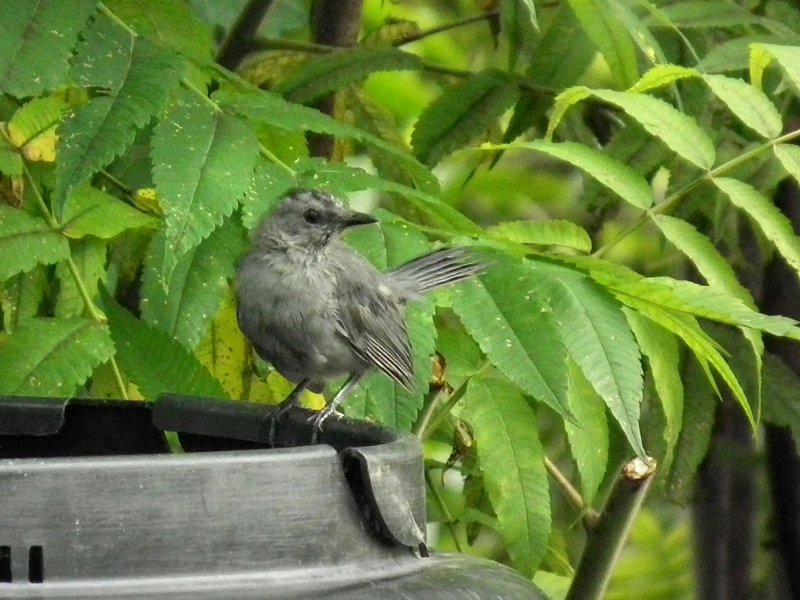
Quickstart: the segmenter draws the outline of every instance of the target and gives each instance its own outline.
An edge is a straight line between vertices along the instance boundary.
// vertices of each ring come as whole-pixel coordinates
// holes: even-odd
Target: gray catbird
[[[240,329],[251,342],[260,357],[269,362],[282,376],[298,385],[282,403],[279,414],[296,403],[304,390],[323,391],[326,380],[345,374],[351,375],[334,398],[314,419],[316,432],[368,370],[376,368],[407,389],[413,386],[412,356],[403,316],[405,304],[438,287],[465,279],[483,270],[487,264],[475,252],[465,248],[445,248],[426,254],[386,273],[381,273],[360,254],[338,239],[346,228],[377,222],[374,217],[347,209],[340,200],[324,191],[302,189],[290,191],[257,227],[252,248],[239,266],[237,282],[237,316]]]

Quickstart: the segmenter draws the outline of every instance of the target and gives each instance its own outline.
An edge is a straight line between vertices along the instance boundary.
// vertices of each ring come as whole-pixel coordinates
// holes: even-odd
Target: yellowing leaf
[[[245,381],[249,374],[249,346],[237,325],[235,300],[230,289],[222,302],[221,308],[211,324],[208,333],[198,346],[195,352],[198,358],[220,382],[224,390],[231,398],[240,399],[244,397]]]
[[[163,216],[163,211],[159,202],[155,188],[140,188],[135,191],[131,199],[134,205],[141,210],[159,216]]]
[[[54,96],[35,99],[18,109],[13,116],[7,127],[9,137],[13,145],[21,150],[22,155],[29,161],[53,162],[55,158],[55,146],[58,139],[56,132],[56,127],[69,106],[63,98]]]

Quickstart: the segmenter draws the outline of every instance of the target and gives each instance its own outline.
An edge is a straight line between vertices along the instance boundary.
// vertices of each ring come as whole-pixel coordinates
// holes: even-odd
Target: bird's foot
[[[309,421],[312,425],[312,433],[311,444],[313,445],[318,443],[318,437],[322,430],[322,426],[325,421],[332,416],[339,418],[343,417],[343,414],[336,410],[336,408],[333,404],[329,404],[319,411],[319,412],[309,419]]]
[[[271,448],[275,446],[278,424],[286,415],[291,409],[299,404],[299,398],[306,387],[299,386],[294,390],[278,405],[277,409],[270,419],[270,425],[268,435],[268,442]]]

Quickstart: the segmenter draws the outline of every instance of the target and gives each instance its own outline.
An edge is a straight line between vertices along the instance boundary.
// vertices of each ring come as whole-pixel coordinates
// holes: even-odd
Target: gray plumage
[[[372,216],[350,210],[337,198],[319,190],[295,190],[287,195],[259,225],[255,233],[253,247],[240,264],[237,280],[237,316],[240,328],[253,345],[257,353],[287,379],[299,385],[284,402],[284,407],[296,403],[305,388],[321,393],[327,380],[345,374],[351,376],[328,406],[315,419],[317,427],[328,417],[368,370],[376,368],[406,388],[413,388],[413,367],[410,346],[404,320],[404,306],[429,291],[467,278],[482,271],[486,265],[473,251],[465,248],[447,248],[434,251],[383,274],[361,255],[338,239],[346,228],[377,222]]]

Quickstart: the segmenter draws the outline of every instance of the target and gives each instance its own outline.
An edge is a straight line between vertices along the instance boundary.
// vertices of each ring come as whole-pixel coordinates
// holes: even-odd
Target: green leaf
[[[66,83],[71,55],[79,34],[88,18],[95,10],[96,4],[95,0],[77,0],[66,2],[59,0],[9,0],[0,4],[0,93],[7,93],[18,98],[41,95],[45,91],[52,90]]]
[[[643,315],[673,333],[683,341],[695,355],[704,368],[711,384],[717,388],[707,365],[711,365],[731,390],[747,416],[752,426],[756,426],[751,408],[743,389],[735,374],[723,357],[718,346],[701,328],[692,316],[678,314],[672,311],[631,296],[621,298],[623,302]]]
[[[500,8],[500,27],[508,42],[509,56],[508,70],[513,71],[519,59],[520,51],[529,45],[538,27],[535,4],[532,0],[502,0]]]
[[[633,9],[636,4],[617,0],[606,0],[609,6],[623,25],[646,61],[655,64],[664,64],[670,62],[656,37]],[[648,10],[659,10],[651,5]]]
[[[176,58],[160,50],[145,39],[131,37],[127,32],[103,18],[97,18],[83,36],[83,42],[79,47],[73,65],[72,75],[77,85],[102,89],[103,93],[77,109],[64,120],[59,129],[58,155],[60,160],[56,164],[57,178],[53,211],[59,216],[70,192],[128,148],[135,138],[136,131],[146,125],[163,106],[169,93],[178,83],[181,65]]]
[[[228,289],[228,282],[235,272],[235,264],[244,252],[245,241],[239,226],[229,219],[198,245],[180,257],[168,281],[167,291],[162,284],[161,271],[165,250],[166,239],[163,232],[159,232],[151,241],[143,272],[141,314],[143,320],[164,332],[190,350],[195,348],[205,335]]]
[[[699,231],[692,225],[684,220],[666,215],[653,215],[652,218],[666,239],[681,252],[688,257],[706,281],[713,287],[718,287],[745,303],[750,308],[755,309],[755,305],[748,290],[739,284],[733,268],[717,249],[708,237]]]
[[[116,303],[104,290],[100,291],[112,338],[116,347],[116,358],[125,375],[135,384],[146,399],[152,400],[164,392],[222,398],[226,397],[221,385],[197,359],[177,341],[171,338],[166,334],[135,317]]]
[[[661,19],[653,17],[646,21],[649,26],[656,27],[662,27],[667,26],[685,28],[726,28],[758,22],[761,18],[737,5],[724,0],[691,0],[660,7],[661,17],[667,19],[667,24]]]
[[[796,444],[800,438],[800,379],[797,374],[784,363],[778,356],[767,354],[764,361],[763,381],[764,417],[769,422],[791,429]]]
[[[467,217],[439,199],[426,193],[396,182],[390,181],[369,173],[359,168],[340,163],[335,163],[319,158],[299,160],[294,166],[297,170],[297,182],[300,186],[325,189],[336,195],[343,196],[350,192],[364,190],[377,190],[397,193],[407,200],[417,209],[429,217],[432,225],[447,231],[476,235],[482,234],[483,230]]]
[[[264,91],[239,93],[228,91],[218,91],[213,97],[223,108],[236,112],[248,118],[266,123],[291,131],[310,131],[354,139],[379,149],[394,160],[410,175],[418,188],[427,193],[438,193],[439,187],[438,181],[430,171],[402,149],[360,129],[338,121],[316,110],[287,102],[278,95]]]
[[[537,292],[551,309],[567,351],[595,390],[603,399],[637,455],[646,458],[639,428],[640,407],[643,394],[643,382],[640,353],[621,308],[615,299],[583,275],[570,269],[542,262],[530,262],[539,284]]]
[[[49,228],[43,220],[30,216],[21,210],[0,204],[0,282],[4,281],[16,273],[28,271],[38,264],[51,264],[66,259],[69,255],[69,246],[65,237]]]
[[[324,54],[313,56],[279,84],[274,91],[294,102],[303,103],[309,102],[362,80],[374,72],[381,72],[407,70],[421,70],[423,62],[418,56],[392,47],[355,47]]]
[[[780,113],[766,95],[757,88],[739,79],[731,78],[721,75],[706,75],[702,77],[709,86],[712,92],[746,125],[764,137],[770,139],[778,136],[782,131],[783,125]]]
[[[21,156],[17,150],[10,145],[4,136],[0,135],[0,173],[11,178],[19,178],[23,173],[24,164]]]
[[[553,89],[562,89],[574,85],[587,70],[597,54],[593,45],[581,27],[569,6],[561,6],[555,17],[534,49],[528,66],[524,75],[535,83]],[[503,137],[503,142],[510,142],[543,119],[550,108],[551,101],[541,95],[522,88],[520,98],[514,106],[513,113]]]
[[[699,285],[692,282],[661,277],[636,280],[616,281],[602,275],[599,279],[605,283],[610,291],[620,297],[636,297],[660,306],[711,320],[738,326],[760,330],[778,336],[800,339],[800,329],[793,319],[776,315],[764,315],[749,307],[740,299],[719,288]]]
[[[422,232],[405,222],[396,218],[389,212],[378,208],[373,215],[382,219],[377,225],[355,228],[345,234],[345,241],[366,257],[377,268],[382,272],[399,266],[430,251],[431,247],[430,243]]]
[[[410,153],[410,148],[406,142],[405,135],[398,125],[393,114],[389,108],[376,100],[361,87],[351,86],[340,93],[339,97],[347,108],[348,114],[352,115],[353,125],[405,151]],[[414,187],[413,178],[401,168],[397,164],[386,152],[374,146],[367,145],[365,149],[377,172],[382,178],[404,184],[410,187]]]
[[[776,60],[794,87],[796,91],[800,91],[800,47],[757,43],[750,46],[750,68],[751,80],[754,86],[761,88],[762,73],[772,59]]]
[[[70,245],[72,261],[83,286],[90,299],[94,299],[97,295],[99,280],[105,276],[107,259],[107,242],[93,237],[89,237],[84,239],[72,241]],[[74,276],[67,262],[59,262],[56,268],[56,273],[59,283],[59,290],[54,311],[55,317],[66,318],[82,316],[86,310],[85,301]]]
[[[483,132],[515,102],[519,93],[517,83],[501,72],[493,70],[487,70],[474,75],[450,88],[426,108],[420,116],[414,128],[411,141],[415,156],[424,163],[431,166],[436,165],[443,158],[457,149],[462,148]]]
[[[710,169],[715,161],[715,150],[713,142],[709,137],[697,124],[693,118],[680,112],[666,102],[651,96],[606,90],[588,90],[591,95],[618,107],[644,127],[652,135],[658,138],[681,157],[702,169]]]
[[[87,184],[78,187],[70,195],[64,208],[62,230],[65,235],[72,238],[81,238],[89,235],[104,239],[112,239],[127,229],[148,228],[154,228],[158,226],[158,220],[136,209],[105,192]]]
[[[714,183],[730,200],[736,207],[744,211],[757,224],[768,240],[774,244],[776,248],[794,270],[800,272],[800,240],[795,234],[791,223],[787,217],[771,202],[753,187],[736,179],[716,177]]]
[[[505,257],[498,257],[497,262],[478,280],[467,280],[452,290],[452,306],[466,329],[497,369],[522,388],[526,393],[548,405],[565,418],[571,418],[567,398],[568,375],[567,354],[556,322],[548,305],[542,301],[538,289],[541,283],[534,271]]]
[[[608,463],[609,447],[609,434],[604,402],[576,365],[571,363],[568,396],[570,409],[575,416],[577,424],[568,421],[564,422],[571,453],[580,475],[582,495],[585,502],[591,504],[603,480]]]
[[[168,107],[155,128],[152,141],[153,177],[165,215],[166,242],[161,270],[165,282],[169,280],[180,258],[196,246],[230,215],[249,187],[258,155],[258,143],[253,132],[237,117],[216,111],[187,91],[182,91]]]
[[[638,173],[630,167],[601,152],[575,142],[563,142],[557,143],[546,140],[535,140],[530,142],[501,146],[507,148],[522,147],[538,151],[568,162],[584,171],[617,194],[626,201],[638,208],[647,209],[652,205],[654,199],[652,189],[646,180]],[[487,146],[493,148],[497,146]]]
[[[173,50],[182,56],[190,58],[193,62],[183,66],[186,78],[195,85],[204,89],[210,78],[207,72],[197,65],[207,65],[213,58],[216,46],[211,29],[197,17],[192,5],[181,0],[148,0],[144,3],[140,0],[105,0],[103,4],[125,23],[136,31],[138,35],[154,40],[159,46]]]
[[[8,333],[12,333],[25,322],[35,317],[38,313],[46,292],[48,285],[45,269],[39,266],[28,272],[20,273],[7,280],[0,285],[0,308],[3,318],[3,330]]]
[[[104,4],[117,16],[128,25],[135,29],[137,34],[154,39],[161,45],[171,49],[200,63],[212,58],[215,46],[212,33],[207,25],[197,18],[190,5],[180,0],[148,0],[144,3],[139,0],[104,0]]]
[[[535,82],[556,89],[562,89],[575,84],[589,67],[596,53],[591,42],[577,20],[573,11],[567,6],[562,6],[535,49],[525,75]]]
[[[697,470],[707,454],[714,426],[717,406],[715,391],[703,373],[703,370],[697,361],[689,360],[683,378],[685,385],[685,395],[690,401],[686,402],[680,434],[674,454],[675,458],[668,474],[667,486],[670,497],[675,501],[686,503],[690,501]]]
[[[603,56],[618,85],[623,88],[630,87],[639,77],[637,62],[636,50],[629,34],[613,10],[603,0],[567,0],[585,32]]]
[[[389,46],[405,42],[410,38],[414,38],[420,34],[421,30],[418,24],[414,21],[398,18],[393,18],[388,20],[378,27],[365,35],[359,40],[359,44],[365,46]]]
[[[545,594],[545,597],[551,600],[565,600],[572,581],[571,577],[550,572],[542,569],[536,572],[532,582]]]
[[[496,515],[505,546],[517,570],[527,577],[531,577],[536,571],[545,554],[551,526],[550,503],[547,475],[543,464],[544,452],[537,434],[535,414],[515,387],[500,378],[472,378],[468,384],[465,396],[465,410],[472,425],[485,486]]]
[[[586,253],[591,251],[591,239],[583,228],[569,221],[556,220],[548,221],[507,221],[487,229],[487,233],[492,237],[499,239],[504,239],[523,244],[554,245],[570,248]]]
[[[262,219],[274,207],[287,191],[297,186],[296,178],[285,169],[262,158],[258,158],[251,182],[242,201],[242,221],[246,229],[251,230],[255,228]]]
[[[49,319],[39,318],[24,322],[0,347],[0,395],[71,397],[75,392],[75,388],[85,382],[97,366],[111,357],[113,353],[113,346],[106,327],[88,319]]]
[[[681,364],[678,346],[675,336],[654,322],[631,310],[626,308],[625,313],[632,330],[643,353],[647,359],[656,391],[660,400],[666,424],[663,431],[663,438],[666,443],[665,458],[661,461],[664,468],[671,464],[674,449],[681,431],[684,400],[684,391],[680,370]]]
[[[647,71],[642,76],[628,91],[636,93],[642,93],[663,87],[681,79],[700,77],[701,73],[693,69],[678,65],[668,64],[661,64],[655,66]]]
[[[707,237],[698,231],[690,224],[680,219],[663,215],[654,215],[653,219],[667,239],[690,259],[700,273],[712,287],[717,287],[744,303],[747,308],[756,310],[755,304],[748,290],[739,284],[733,269],[727,261],[718,251]],[[763,353],[763,341],[759,332],[743,326],[742,332],[750,342],[757,358],[760,363],[760,358]]]
[[[794,178],[796,182],[800,182],[800,148],[791,144],[776,144],[773,148],[773,152],[789,175]]]
[[[750,46],[755,43],[766,43],[783,41],[781,37],[764,34],[756,34],[754,35],[746,35],[727,40],[712,46],[698,65],[698,69],[705,73],[719,73],[735,71],[746,71],[749,66]],[[755,80],[751,80],[755,85]]]

